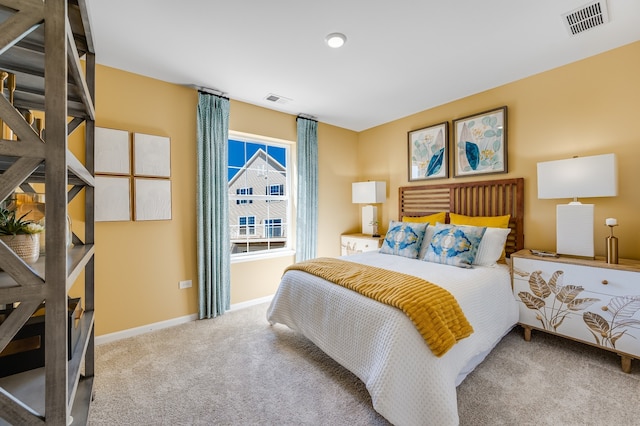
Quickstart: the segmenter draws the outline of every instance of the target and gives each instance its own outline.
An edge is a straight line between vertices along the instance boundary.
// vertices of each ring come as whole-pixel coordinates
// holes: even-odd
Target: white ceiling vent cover
[[[292,99],[271,93],[269,93],[264,99],[268,101],[280,104],[286,104],[292,101]]]
[[[598,0],[590,3],[582,7],[562,15],[563,21],[568,31],[572,36],[609,22],[608,10],[606,0]]]

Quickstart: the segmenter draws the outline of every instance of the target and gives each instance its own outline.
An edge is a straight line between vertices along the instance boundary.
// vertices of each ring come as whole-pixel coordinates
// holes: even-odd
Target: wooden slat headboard
[[[412,186],[399,187],[399,211],[400,219],[405,216],[424,216],[444,211],[471,216],[490,216],[511,215],[509,226],[512,230],[507,240],[506,251],[508,255],[524,248],[524,231],[523,226],[524,204],[524,178],[519,178],[498,180]]]

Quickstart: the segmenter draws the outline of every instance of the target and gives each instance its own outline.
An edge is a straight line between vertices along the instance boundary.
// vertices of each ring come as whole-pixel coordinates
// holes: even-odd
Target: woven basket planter
[[[40,252],[40,234],[19,234],[17,235],[4,235],[0,236],[0,239],[20,257],[27,263],[30,264],[34,263],[38,260]]]

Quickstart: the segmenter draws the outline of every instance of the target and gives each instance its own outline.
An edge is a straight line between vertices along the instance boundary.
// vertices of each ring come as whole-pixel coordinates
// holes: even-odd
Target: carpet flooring
[[[362,382],[323,353],[305,338],[280,325],[270,326],[265,319],[268,303],[230,312],[211,320],[197,321],[98,346],[96,352],[95,398],[90,411],[89,424],[96,425],[389,425],[387,421],[372,409],[370,398]],[[620,370],[619,357],[612,353],[542,333],[534,333],[531,343],[522,340],[520,328],[508,334],[487,358],[458,388],[460,425],[634,425],[640,423],[640,367],[635,360],[632,373],[627,375]]]

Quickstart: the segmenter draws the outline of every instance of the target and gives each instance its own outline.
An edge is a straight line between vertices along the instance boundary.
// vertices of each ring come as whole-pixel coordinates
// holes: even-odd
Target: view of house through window
[[[288,167],[289,161],[289,148],[286,144],[256,137],[239,136],[230,131],[228,152],[229,206],[229,221],[232,250],[232,255],[240,256],[244,254],[288,248],[289,220],[290,209],[289,196],[290,192]]]

